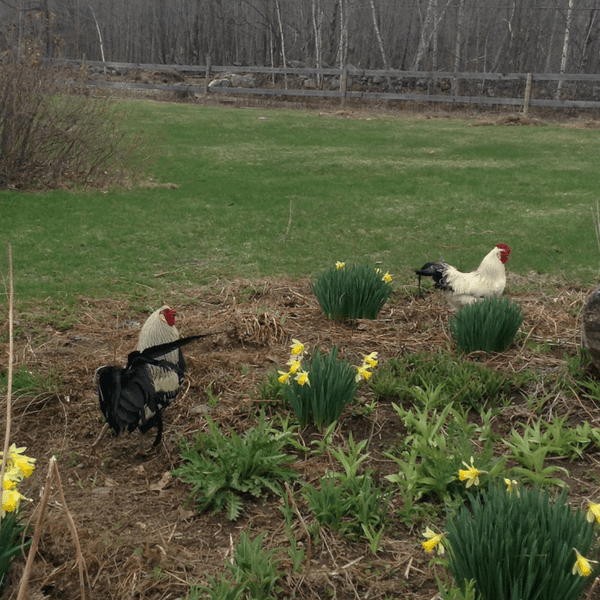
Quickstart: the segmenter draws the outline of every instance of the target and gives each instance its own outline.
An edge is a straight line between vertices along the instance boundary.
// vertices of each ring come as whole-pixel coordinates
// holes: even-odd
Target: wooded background
[[[33,11],[39,11],[53,22],[52,37],[59,36],[64,58],[170,64],[204,64],[207,56],[217,65],[308,66],[319,68],[329,66],[383,69],[483,72],[598,73],[600,58],[600,0],[82,0],[0,0],[0,23],[14,25],[20,38],[35,26]]]

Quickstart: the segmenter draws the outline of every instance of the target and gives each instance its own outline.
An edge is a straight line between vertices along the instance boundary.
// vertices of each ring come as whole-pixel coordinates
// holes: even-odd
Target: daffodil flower
[[[5,489],[2,493],[2,517],[4,517],[7,512],[13,512],[18,509],[21,499],[26,499],[18,490],[14,489]]]
[[[335,266],[336,270],[339,270],[345,267],[345,262],[336,261]]]
[[[600,524],[600,503],[596,504],[592,502],[588,502],[587,520],[591,523],[595,518]]]
[[[27,447],[17,448],[14,443],[10,446],[7,464],[11,467],[15,467],[19,469],[25,478],[29,477],[32,473],[34,469],[35,458],[31,458],[23,454]]]
[[[359,366],[355,366],[358,372],[355,379],[357,382],[363,379],[367,381],[370,378],[372,374],[368,369],[369,369],[369,367],[364,365]]]
[[[387,272],[383,275],[382,279],[385,283],[389,283],[393,280],[392,279],[391,275]]]
[[[23,475],[20,469],[16,467],[7,468],[4,475],[3,486],[2,486],[4,490],[9,490],[15,488],[19,482],[23,479]]]
[[[295,375],[301,367],[301,361],[299,358],[293,357],[286,364],[290,366],[289,373],[293,375]]]
[[[304,371],[299,371],[301,372],[298,372],[295,378],[295,379],[301,387],[302,386],[306,384],[310,386],[310,382],[308,376],[308,372]]]
[[[292,339],[291,352],[292,356],[297,356],[301,355],[304,351],[305,347],[304,344],[299,341],[295,339]]]
[[[511,493],[516,490],[513,490],[513,485],[515,488],[518,484],[519,483],[515,480],[511,480],[507,478],[504,478],[504,481],[507,487],[507,491],[508,491],[510,495]],[[519,494],[518,490],[517,489],[517,494]]]
[[[592,572],[591,562],[597,563],[599,561],[590,560],[581,555],[577,549],[573,548],[576,554],[576,561],[573,567],[572,572],[574,574],[578,574],[583,577],[588,577]]]
[[[278,378],[279,383],[286,384],[286,383],[290,383],[289,380],[291,373],[278,370],[278,372],[280,375]]]
[[[363,365],[368,365],[372,368],[373,368],[379,363],[376,359],[378,355],[378,352],[373,352],[364,357]]]
[[[459,477],[460,481],[467,481],[466,488],[470,487],[474,484],[479,486],[479,476],[487,472],[478,469],[474,466],[473,461],[473,457],[471,457],[471,463],[470,465],[463,460],[463,465],[468,468],[465,470],[459,470]]]
[[[442,541],[444,534],[437,534],[428,527],[427,526],[424,535],[428,539],[422,542],[422,545],[426,552],[431,553],[438,546],[438,552],[441,556],[445,551],[444,544],[443,546]]]

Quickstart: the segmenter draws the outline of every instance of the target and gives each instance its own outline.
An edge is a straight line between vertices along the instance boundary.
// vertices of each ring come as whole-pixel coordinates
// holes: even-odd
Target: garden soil
[[[85,598],[101,600],[163,600],[187,597],[191,583],[207,584],[207,577],[223,574],[242,530],[254,537],[263,531],[265,548],[289,548],[279,497],[272,495],[260,500],[245,497],[241,517],[232,523],[223,513],[199,515],[189,498],[189,487],[170,474],[181,463],[178,440],[207,430],[207,414],[226,432],[229,428],[241,434],[255,424],[260,408],[271,418],[288,410],[259,392],[269,373],[286,367],[292,337],[325,351],[337,344],[340,354],[358,363],[366,353],[378,351],[380,363],[412,353],[447,350],[458,356],[447,321],[452,314],[442,297],[431,290],[420,299],[414,286],[396,290],[375,321],[333,322],[324,317],[307,280],[235,280],[177,292],[156,301],[156,309],[163,301],[177,307],[179,332],[184,336],[210,332],[211,336],[184,348],[188,369],[187,385],[175,402],[164,412],[164,441],[145,455],[139,455],[139,432],[117,436],[108,431],[93,449],[103,425],[94,384],[95,369],[106,364],[123,364],[137,343],[139,328],[147,316],[125,301],[80,297],[76,321],[66,329],[57,326],[62,315],[41,301],[38,309],[15,310],[15,364],[56,378],[56,390],[15,391],[11,440],[37,460],[35,473],[20,486],[32,501],[24,503],[23,512],[33,525],[38,518],[50,458],[56,456],[64,502],[56,479],[40,526],[41,536],[25,598],[33,599],[80,599],[79,566],[83,566]],[[285,550],[277,554],[281,576],[277,598],[357,600],[384,599],[432,600],[439,597],[430,559],[420,545],[426,522],[407,527],[397,513],[403,502],[395,493],[388,508],[389,521],[376,556],[365,542],[349,541],[323,528],[318,544],[306,536],[306,524],[312,520],[299,494],[295,496],[302,519],[295,520],[295,533],[308,554],[301,575],[293,572],[291,560]],[[538,370],[540,389],[545,379],[566,369],[566,357],[576,357],[580,340],[581,311],[591,290],[559,286],[552,295],[533,292],[512,295],[526,315],[518,340],[504,354],[463,357],[512,374],[530,368]],[[386,486],[384,476],[399,470],[384,454],[407,433],[389,398],[378,398],[373,411],[361,410],[375,398],[367,385],[361,386],[357,405],[346,408],[333,438],[334,445],[344,444],[351,433],[355,441],[369,440],[367,465]],[[600,498],[600,470],[596,450],[575,461],[558,458],[551,463],[567,468],[571,502]],[[600,428],[600,408],[576,389],[571,396],[555,395],[543,403],[543,419],[566,415],[573,424],[585,420]],[[494,429],[504,436],[513,427],[538,417],[520,394],[493,419]],[[331,455],[311,453],[299,456],[294,464],[302,480],[316,485],[327,469],[339,469]],[[25,563],[23,555],[14,564],[3,598],[16,598]],[[300,434],[305,446],[322,436],[309,428]],[[2,343],[0,370],[6,369],[9,343]],[[72,516],[80,546],[79,551],[65,512]],[[512,285],[522,289],[523,281],[509,277],[508,294]],[[5,318],[0,330],[7,341],[8,322]],[[598,588],[588,598],[600,598]]]

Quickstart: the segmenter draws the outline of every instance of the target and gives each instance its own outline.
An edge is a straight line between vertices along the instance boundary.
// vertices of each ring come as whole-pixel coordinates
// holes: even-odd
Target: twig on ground
[[[49,503],[53,482],[56,486],[60,497],[61,505],[70,527],[77,554],[77,562],[79,573],[79,583],[81,599],[85,600],[85,578],[84,573],[86,569],[84,560],[75,523],[73,518],[67,506],[65,497],[56,460],[56,457],[52,456],[50,460],[44,490],[43,496],[38,508],[38,515],[35,527],[34,535],[23,574],[20,584],[17,600],[22,600],[25,596],[29,582],[34,559],[37,551],[42,530],[42,523]]]

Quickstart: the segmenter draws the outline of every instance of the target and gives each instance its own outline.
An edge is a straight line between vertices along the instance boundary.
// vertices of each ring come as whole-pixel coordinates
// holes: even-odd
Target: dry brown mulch
[[[242,518],[232,524],[221,514],[197,514],[187,502],[188,488],[168,474],[179,462],[177,440],[181,434],[190,437],[206,427],[205,411],[222,426],[242,431],[253,425],[257,407],[264,407],[270,415],[283,409],[275,403],[259,399],[258,388],[269,372],[286,362],[292,337],[325,350],[337,344],[342,354],[360,360],[364,354],[377,350],[382,361],[414,352],[432,352],[453,347],[448,321],[451,314],[442,297],[432,292],[420,300],[413,289],[398,290],[376,320],[347,324],[331,322],[323,316],[307,280],[221,280],[212,286],[176,292],[167,301],[178,308],[181,335],[209,332],[216,334],[186,348],[190,387],[165,413],[164,445],[144,458],[135,455],[138,435],[104,436],[95,455],[90,449],[103,425],[93,384],[94,369],[110,362],[123,363],[137,342],[138,327],[146,316],[135,313],[126,301],[80,298],[80,320],[66,332],[48,325],[36,330],[23,319],[23,333],[16,341],[16,361],[42,373],[55,373],[61,378],[58,394],[16,397],[12,439],[38,459],[38,466],[25,491],[34,500],[25,511],[34,518],[50,455],[56,455],[69,508],[77,525],[86,567],[86,598],[167,600],[186,596],[191,582],[206,583],[206,575],[221,573],[241,530],[266,533],[266,545],[271,548],[289,545],[277,498],[263,503],[247,501]],[[411,600],[431,600],[438,591],[426,556],[419,546],[420,528],[408,529],[393,512],[402,502],[394,497],[390,507],[391,526],[381,541],[382,551],[374,557],[366,546],[323,531],[321,543],[310,547],[310,563],[302,575],[293,574],[289,557],[281,553],[282,591],[278,597],[355,599],[360,598],[405,598]],[[492,357],[471,357],[493,368],[513,373],[532,368],[540,372],[540,381],[565,368],[565,355],[575,356],[580,342],[580,312],[591,290],[563,287],[551,296],[533,292],[514,296],[524,311],[523,337],[506,352]],[[28,594],[31,599],[79,598],[76,556],[71,536],[55,496],[44,524],[44,531]],[[347,410],[334,437],[338,445],[352,432],[355,442],[369,437],[372,463],[382,474],[396,471],[381,452],[393,444],[403,427],[389,401],[383,399],[368,417],[355,417]],[[600,427],[600,409],[575,390],[572,396],[551,398],[545,406],[545,417],[570,412],[574,417]],[[567,466],[574,477],[569,483],[582,494],[599,497],[600,487],[585,474],[598,469],[598,462],[593,454]],[[332,464],[327,457],[310,455],[295,463],[304,480],[314,483]],[[525,403],[516,399],[503,417],[511,423],[526,422],[534,417]],[[12,574],[13,582],[18,581],[24,560],[19,559]],[[215,408],[208,408],[208,391],[219,399]],[[360,398],[371,400],[371,392],[363,386]],[[299,522],[297,536],[309,544]],[[306,444],[311,432],[303,433]]]

